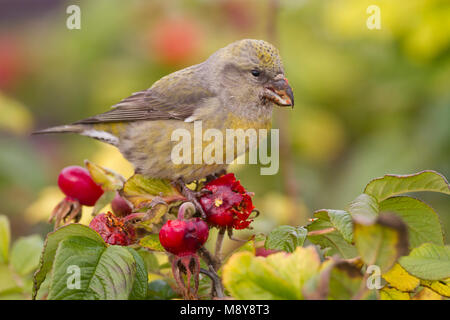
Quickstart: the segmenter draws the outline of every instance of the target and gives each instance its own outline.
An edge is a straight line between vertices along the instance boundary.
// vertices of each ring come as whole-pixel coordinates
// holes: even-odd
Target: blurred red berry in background
[[[0,35],[0,89],[10,89],[15,86],[24,70],[24,64],[23,59],[22,50],[20,46],[17,41],[10,36],[6,35]]]
[[[173,66],[178,66],[187,64],[200,53],[203,43],[203,33],[201,29],[193,19],[185,17],[181,18],[172,18],[161,20],[154,26],[151,35],[151,53],[159,60],[163,63]]]

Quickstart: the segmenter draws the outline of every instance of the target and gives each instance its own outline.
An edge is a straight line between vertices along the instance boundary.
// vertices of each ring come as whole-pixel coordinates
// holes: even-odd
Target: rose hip
[[[135,229],[131,224],[127,224],[125,220],[122,218],[115,216],[110,212],[97,215],[90,223],[89,227],[94,230],[98,232],[102,237],[106,243],[113,245],[117,245],[126,246],[131,244],[135,241],[136,235]]]
[[[70,166],[63,169],[60,173],[58,177],[58,185],[61,190],[67,197],[78,200],[80,204],[88,206],[94,206],[97,201],[103,193],[101,186],[95,183],[91,177],[88,170],[84,168],[77,166]]]
[[[116,194],[114,198],[111,203],[111,207],[113,212],[116,216],[123,217],[128,215],[132,213],[132,208],[129,203],[116,192]]]
[[[191,218],[193,219],[181,220],[169,220],[161,229],[159,233],[159,238],[162,245],[166,250],[178,256],[192,255],[208,240],[209,230],[207,223],[199,218]]]

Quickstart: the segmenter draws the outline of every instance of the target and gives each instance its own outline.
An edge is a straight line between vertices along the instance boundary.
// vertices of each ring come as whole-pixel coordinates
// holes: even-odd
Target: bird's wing
[[[142,120],[164,120],[171,119],[183,121],[192,116],[197,109],[207,105],[215,95],[207,88],[208,84],[203,80],[203,74],[208,71],[208,66],[202,63],[180,70],[160,79],[150,88],[146,90],[137,92],[112,107],[113,109],[102,114],[98,115],[77,122],[74,124],[91,124],[109,122],[135,121]]]
[[[183,121],[193,115],[194,111],[203,103],[205,99],[213,97],[214,96],[206,91],[201,94],[194,94],[185,96],[180,99],[175,99],[178,101],[171,101],[165,97],[152,92],[152,88],[147,90],[141,91],[135,93],[129,97],[124,99],[117,104],[113,106],[111,110],[101,114],[75,122],[74,124],[91,124],[109,122],[136,121],[141,120],[164,120],[171,119]]]

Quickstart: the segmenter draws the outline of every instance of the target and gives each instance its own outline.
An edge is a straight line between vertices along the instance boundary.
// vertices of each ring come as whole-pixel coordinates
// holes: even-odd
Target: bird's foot
[[[184,181],[180,178],[175,183],[180,189],[182,194],[188,201],[193,203],[196,208],[200,213],[202,218],[206,218],[206,215],[203,209],[203,208],[197,199],[200,196],[208,193],[211,191],[203,189],[197,192],[192,190],[187,187]]]

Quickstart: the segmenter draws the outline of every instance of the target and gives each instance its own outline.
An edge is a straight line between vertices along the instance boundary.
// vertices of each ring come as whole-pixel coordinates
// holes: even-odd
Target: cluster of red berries
[[[197,252],[205,243],[208,239],[210,225],[224,230],[241,229],[247,228],[252,221],[249,217],[254,209],[251,198],[253,194],[247,192],[231,172],[207,183],[197,199],[206,215],[206,219],[195,217],[186,217],[185,212],[190,208],[193,214],[196,210],[192,202],[185,202],[179,207],[177,219],[167,221],[160,230],[159,237],[161,245],[169,252],[175,255],[171,262],[174,278],[185,298],[196,298],[199,286],[200,261]],[[56,217],[55,227],[59,226],[59,222],[74,219],[78,222],[81,212],[81,205],[94,206],[104,193],[102,187],[93,180],[88,170],[77,166],[71,166],[62,170],[58,178],[58,184],[66,197],[55,209],[52,218]],[[136,241],[136,229],[132,222],[141,214],[134,213],[129,203],[117,193],[111,204],[114,213],[109,212],[96,215],[90,223],[89,227],[99,233],[106,243],[113,245],[129,246]],[[191,287],[191,278],[194,278],[194,291]],[[187,280],[187,285],[182,275],[185,272]]]
[[[252,194],[246,191],[232,172],[207,183],[204,187],[205,191],[198,199],[207,216],[205,221],[199,218],[184,218],[184,212],[175,220],[169,220],[161,229],[159,235],[161,244],[167,251],[179,256],[185,256],[195,254],[198,249],[207,241],[209,233],[209,225],[220,228],[233,229],[246,229],[252,221],[249,217],[254,208],[251,198]],[[136,232],[132,224],[128,222],[127,218],[132,212],[132,206],[117,193],[111,204],[113,212],[99,214],[90,222],[90,227],[99,233],[108,244],[126,245],[132,244],[136,237]],[[58,178],[58,185],[66,196],[62,203],[71,205],[63,207],[71,210],[78,205],[78,210],[83,205],[93,207],[104,192],[101,186],[93,180],[88,170],[78,166],[70,166],[62,170]],[[68,217],[68,212],[60,212],[64,217]]]

